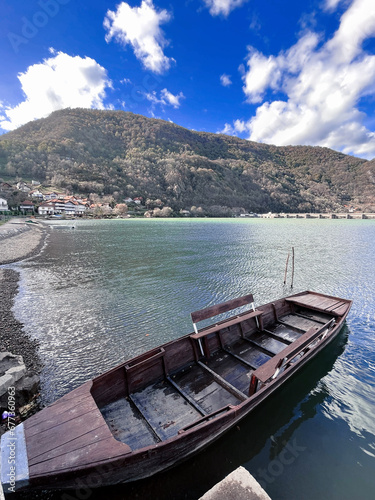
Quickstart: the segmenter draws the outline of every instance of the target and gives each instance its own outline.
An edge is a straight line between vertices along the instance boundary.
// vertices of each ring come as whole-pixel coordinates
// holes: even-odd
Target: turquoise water
[[[31,335],[40,340],[40,350],[45,366],[42,376],[42,398],[47,405],[86,380],[147,349],[192,331],[190,312],[210,305],[253,292],[257,306],[291,293],[308,289],[353,299],[354,303],[346,327],[334,344],[308,365],[297,379],[292,381],[226,436],[206,451],[170,472],[140,483],[110,489],[111,498],[119,499],[128,498],[195,499],[239,465],[246,467],[262,484],[272,499],[373,499],[375,489],[375,427],[374,418],[375,352],[375,268],[374,263],[375,221],[351,220],[184,219],[180,220],[143,220],[77,221],[75,228],[53,226],[47,247],[39,257],[13,266],[21,271],[21,288],[15,304],[16,315]],[[295,249],[294,288],[290,289],[291,274],[289,270],[287,285],[283,284],[286,258],[293,245]],[[34,498],[61,498],[61,494],[41,494]],[[89,498],[103,498],[103,490],[90,493]],[[78,492],[72,492],[72,498],[79,498]]]

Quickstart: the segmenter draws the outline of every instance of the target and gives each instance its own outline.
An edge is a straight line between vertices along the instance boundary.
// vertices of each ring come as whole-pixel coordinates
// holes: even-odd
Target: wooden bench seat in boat
[[[191,313],[191,316],[193,323],[195,333],[189,336],[193,339],[197,339],[198,340],[210,334],[218,331],[224,328],[228,328],[234,325],[252,318],[255,318],[258,323],[259,320],[259,328],[263,330],[262,322],[262,318],[263,311],[254,309],[254,300],[252,293],[239,299],[232,300]],[[198,330],[196,324],[201,321],[238,308],[245,305],[250,305],[253,307],[252,311],[244,312],[234,317],[218,322],[213,325]]]

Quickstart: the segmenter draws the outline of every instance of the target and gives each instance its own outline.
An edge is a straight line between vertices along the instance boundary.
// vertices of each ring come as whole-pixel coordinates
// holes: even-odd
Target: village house
[[[25,183],[21,181],[17,183],[16,186],[18,190],[25,193],[29,193],[31,190],[31,188]]]
[[[0,212],[4,212],[9,210],[8,206],[7,201],[5,198],[1,198],[0,196]]]
[[[54,215],[54,207],[53,203],[49,202],[43,202],[38,208],[38,214],[41,215]]]
[[[29,200],[26,200],[20,204],[19,207],[20,211],[25,213],[29,212],[33,213],[34,211],[34,206],[33,202]]]
[[[6,182],[1,182],[0,185],[0,191],[6,192],[10,192],[14,190],[12,185]]]
[[[44,200],[51,200],[63,198],[66,196],[64,194],[53,192],[49,192],[51,193],[45,193],[44,196]]]
[[[39,200],[43,200],[44,198],[43,192],[42,194],[39,190],[40,189],[35,189],[37,190],[33,190],[29,193],[33,199],[34,198],[35,198]]]
[[[134,202],[138,205],[140,205],[142,202],[143,198],[141,197],[136,197],[135,199],[134,197]]]

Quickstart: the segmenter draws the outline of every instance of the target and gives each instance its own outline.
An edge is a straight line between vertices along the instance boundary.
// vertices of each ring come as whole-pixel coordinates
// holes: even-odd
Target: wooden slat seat
[[[257,311],[252,311],[248,313],[240,315],[230,319],[219,322],[209,327],[205,328],[201,330],[197,333],[191,335],[190,337],[194,339],[199,339],[210,334],[218,331],[224,328],[227,328],[234,325],[238,323],[252,318],[261,317],[264,311],[259,310]]]

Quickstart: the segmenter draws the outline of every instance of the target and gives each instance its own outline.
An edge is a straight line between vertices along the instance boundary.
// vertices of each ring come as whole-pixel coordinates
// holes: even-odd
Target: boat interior
[[[317,341],[317,331],[321,336],[338,321],[348,308],[347,301],[308,292],[279,300],[255,310],[251,295],[192,313],[194,333],[164,345],[134,359],[93,380],[92,395],[114,437],[119,441],[125,443],[133,450],[154,445],[173,437],[246,401],[257,389],[257,383],[270,377],[270,373],[264,374],[264,369],[274,361],[273,374],[287,357],[284,353],[289,352],[288,364],[292,363]],[[251,309],[198,330],[196,323],[247,305]],[[307,335],[309,340],[301,342]]]

